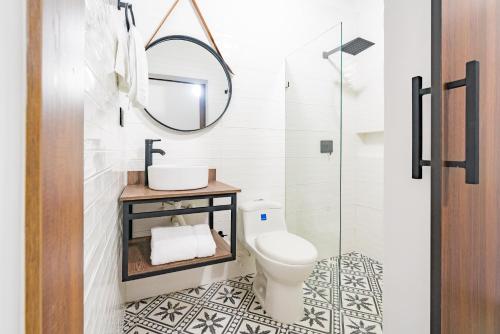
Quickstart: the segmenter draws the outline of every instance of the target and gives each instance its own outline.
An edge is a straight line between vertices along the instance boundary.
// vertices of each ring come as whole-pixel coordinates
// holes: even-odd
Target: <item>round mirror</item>
[[[156,121],[162,125],[171,129],[181,131],[196,131],[207,127],[218,121],[228,108],[231,99],[232,89],[231,79],[227,65],[215,50],[203,42],[192,37],[176,35],[163,37],[150,44],[147,48],[147,52],[149,71],[149,105],[145,111]]]

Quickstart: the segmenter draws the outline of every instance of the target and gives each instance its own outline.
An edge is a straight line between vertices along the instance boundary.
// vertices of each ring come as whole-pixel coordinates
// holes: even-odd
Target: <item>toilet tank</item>
[[[239,205],[240,220],[241,224],[239,230],[239,240],[248,244],[252,244],[256,236],[263,233],[275,231],[287,231],[282,204],[264,200],[257,200],[253,201],[247,202]]]

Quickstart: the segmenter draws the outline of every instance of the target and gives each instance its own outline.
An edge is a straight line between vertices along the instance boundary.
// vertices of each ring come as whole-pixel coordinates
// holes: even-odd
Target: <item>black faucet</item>
[[[145,142],[145,184],[147,187],[149,183],[148,176],[148,167],[152,165],[153,163],[153,155],[154,153],[158,153],[162,155],[162,156],[166,154],[162,149],[153,149],[153,143],[161,141],[161,139],[146,139]]]

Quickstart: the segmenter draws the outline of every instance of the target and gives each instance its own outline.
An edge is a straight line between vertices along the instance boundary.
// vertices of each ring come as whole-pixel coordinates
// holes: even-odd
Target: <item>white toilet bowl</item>
[[[302,319],[304,310],[303,301],[303,283],[313,270],[317,255],[317,250],[310,242],[296,235],[287,232],[281,207],[278,203],[255,201],[241,205],[240,210],[242,214],[243,232],[240,237],[250,251],[255,255],[257,272],[253,287],[257,299],[272,318],[283,323],[292,323]]]

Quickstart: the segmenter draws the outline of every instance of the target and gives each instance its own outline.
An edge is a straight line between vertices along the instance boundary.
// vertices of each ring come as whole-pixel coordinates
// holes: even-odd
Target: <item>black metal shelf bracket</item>
[[[445,161],[443,166],[451,168],[461,168],[465,169],[465,184],[479,184],[479,133],[480,85],[480,66],[479,61],[471,61],[466,64],[466,78],[446,83],[444,89],[449,90],[466,87],[466,105],[465,118],[466,124],[465,149],[466,161]]]
[[[422,126],[422,104],[423,96],[426,95],[431,94],[432,88],[422,88],[422,77],[418,76],[412,78],[412,179],[422,179],[422,166],[431,166],[431,160],[422,160]]]

